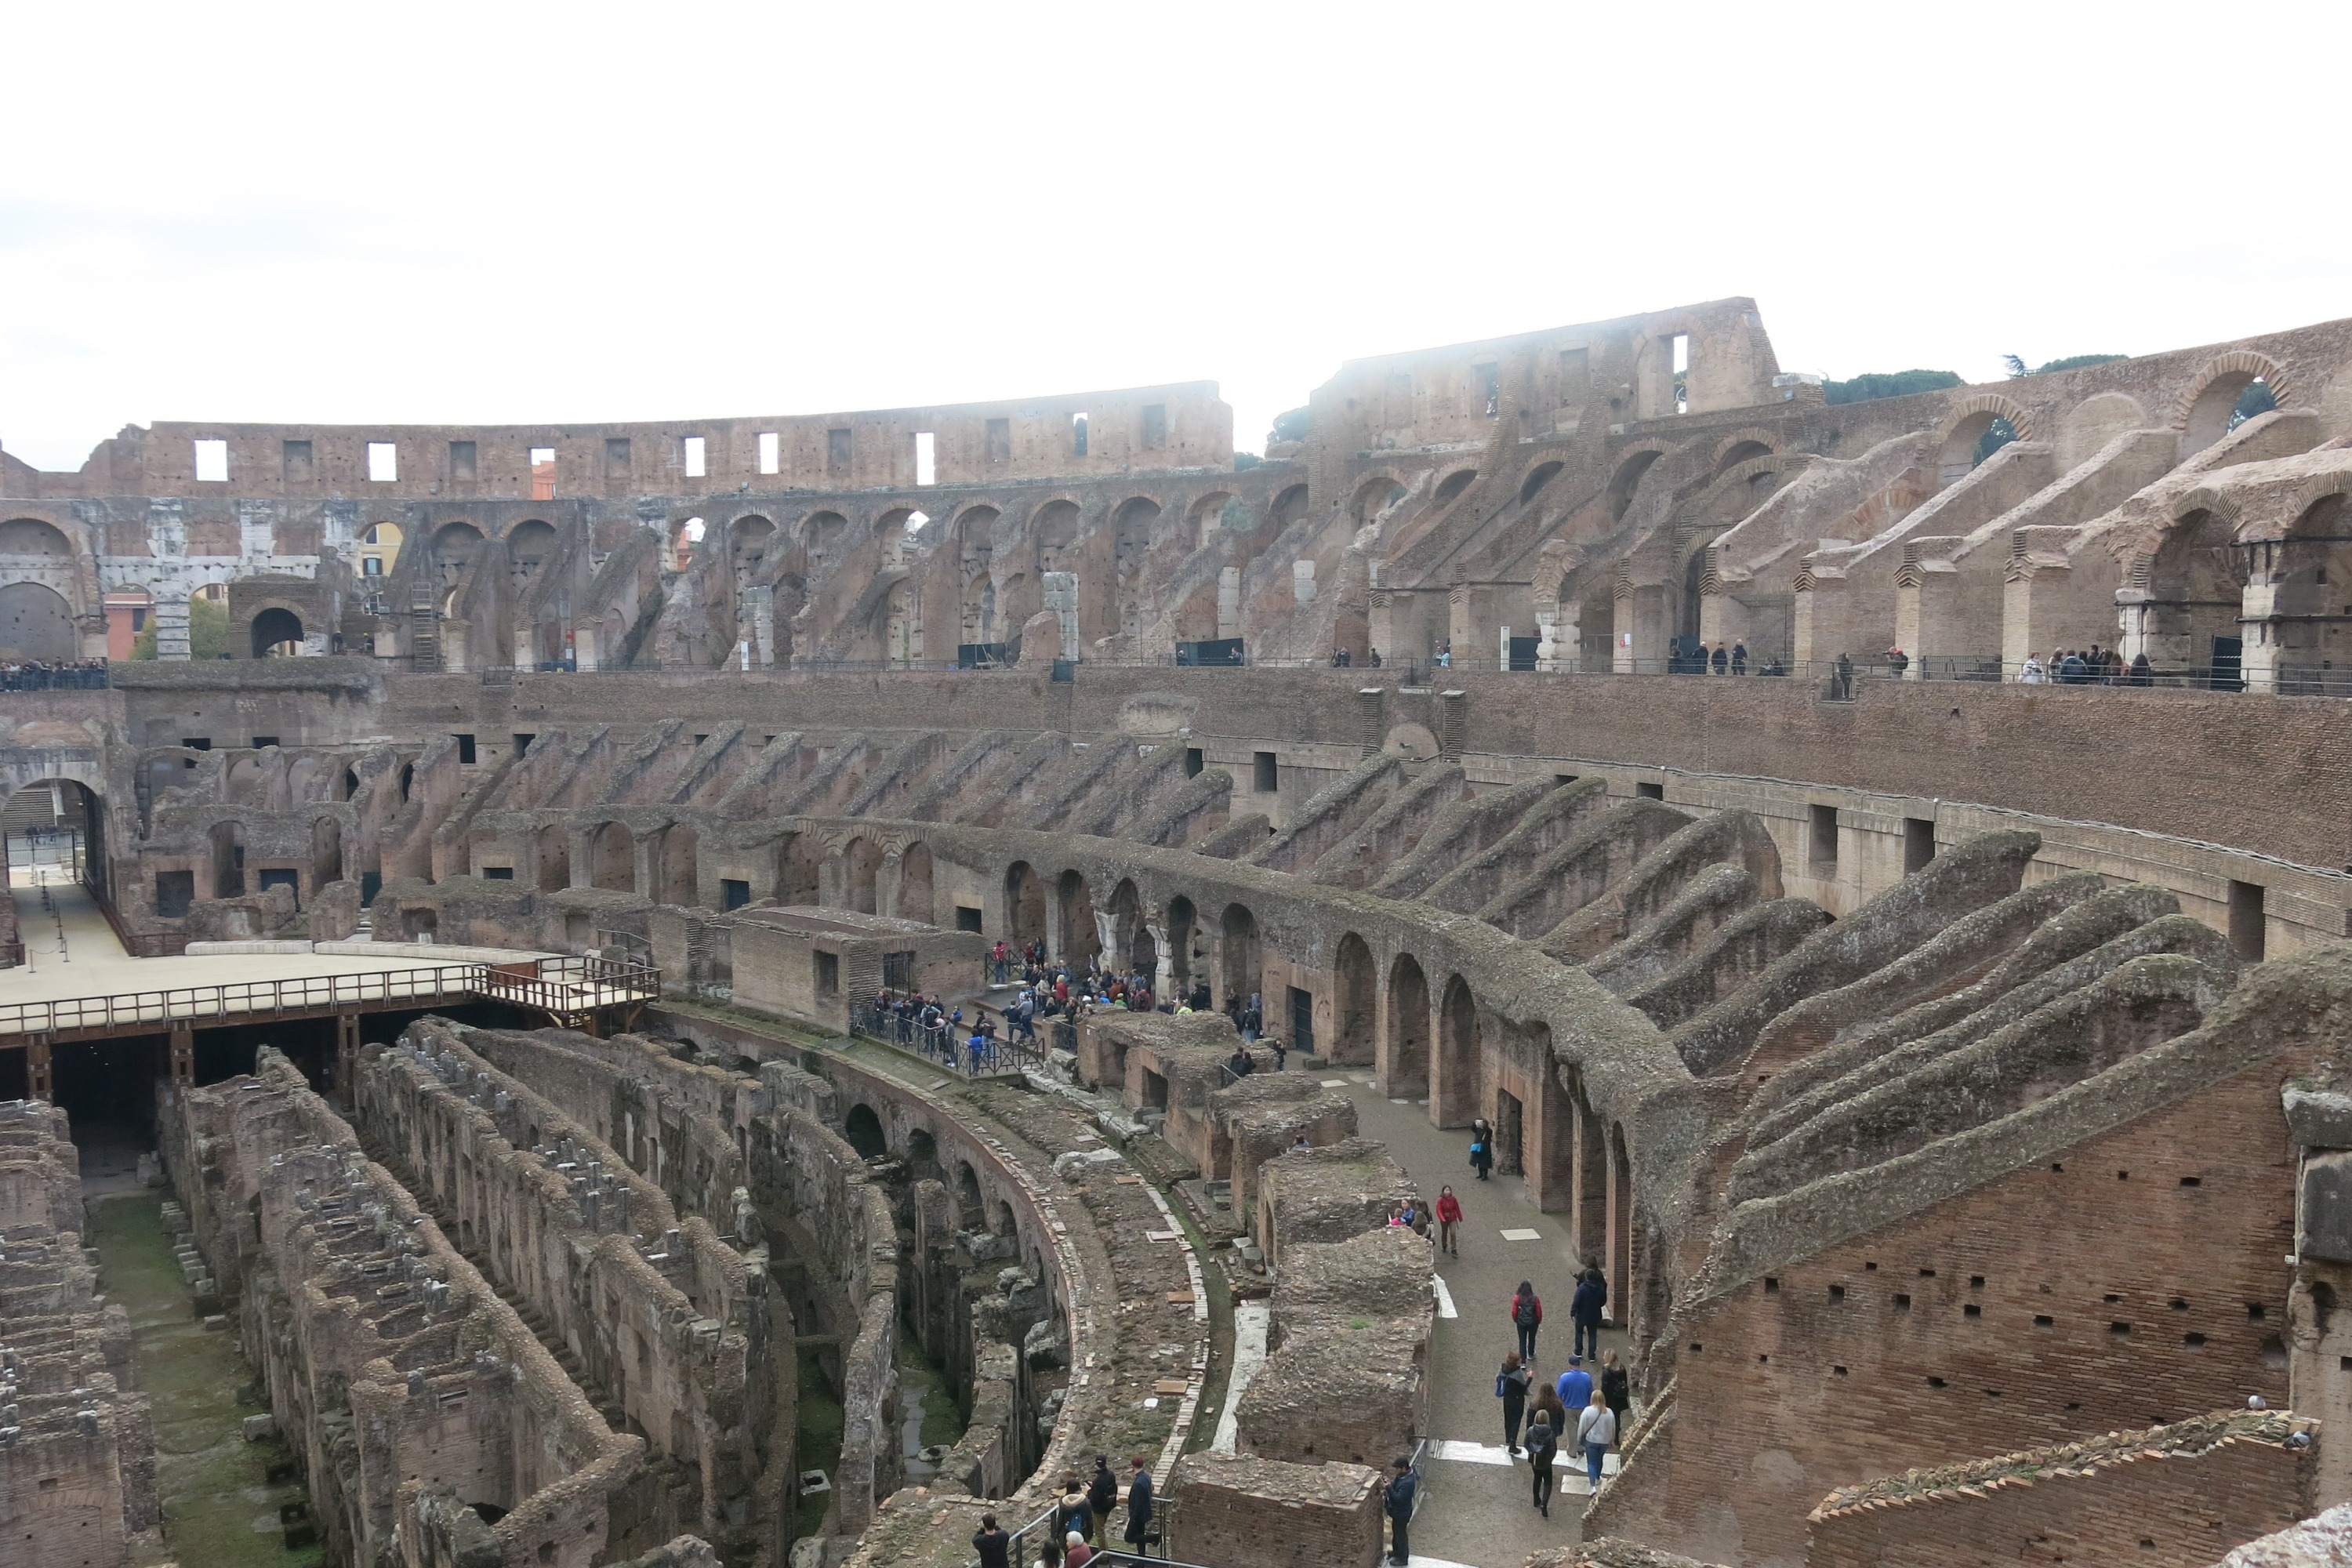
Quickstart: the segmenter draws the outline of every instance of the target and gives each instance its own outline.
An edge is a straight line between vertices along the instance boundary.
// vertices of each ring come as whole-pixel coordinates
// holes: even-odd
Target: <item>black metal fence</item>
[[[15,692],[106,689],[110,684],[108,665],[101,659],[66,665],[49,665],[37,661],[0,665],[0,691]]]
[[[969,1077],[1017,1072],[1046,1066],[1046,1053],[1040,1041],[1003,1033],[993,1038],[966,1031],[960,1036],[942,1016],[927,1026],[919,1012],[901,1011],[895,1003],[869,1000],[854,1004],[850,1010],[851,1035],[877,1040],[918,1054],[945,1068]]]

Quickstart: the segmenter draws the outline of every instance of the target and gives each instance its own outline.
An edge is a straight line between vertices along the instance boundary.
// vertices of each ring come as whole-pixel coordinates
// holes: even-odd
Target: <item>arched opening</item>
[[[1225,999],[1247,1000],[1261,992],[1263,959],[1259,926],[1251,910],[1235,902],[1226,907],[1220,920],[1222,979]]]
[[[1702,547],[1692,551],[1682,571],[1676,612],[1676,633],[1690,641],[1686,646],[1696,647],[1696,663],[1691,667],[1700,673],[1706,673],[1706,649],[1696,646],[1702,628],[1702,589],[1706,566],[1706,549]]]
[[[1193,993],[1195,973],[1193,947],[1197,938],[1197,918],[1194,905],[1189,898],[1180,895],[1171,899],[1167,917],[1172,990],[1171,999],[1188,997]]]
[[[900,858],[899,887],[896,913],[899,918],[930,923],[934,921],[934,858],[927,844],[919,842],[906,848]]]
[[[845,1118],[844,1136],[861,1159],[871,1160],[886,1157],[888,1152],[887,1140],[879,1116],[869,1105],[861,1102],[851,1105]]]
[[[1634,452],[1619,465],[1611,480],[1606,493],[1612,525],[1622,522],[1630,510],[1642,481],[1662,454],[1654,449]]]
[[[214,822],[207,833],[213,866],[213,897],[222,899],[240,897],[246,890],[245,868],[245,844],[242,824],[233,819]]]
[[[2180,452],[2184,458],[2211,445],[2246,421],[2277,406],[2275,394],[2266,378],[2252,370],[2238,369],[2216,376],[2200,390],[2190,406],[2180,439]]]
[[[104,805],[95,794],[76,780],[48,779],[25,784],[9,796],[0,816],[0,838],[5,838],[5,853],[18,882],[68,882],[82,879],[100,887],[107,886],[103,826]],[[187,892],[193,897],[194,879],[188,878]]]
[[[1128,969],[1145,967],[1135,957],[1139,948],[1149,950],[1152,944],[1145,929],[1139,894],[1131,879],[1122,879],[1114,889],[1108,910],[1112,920],[1115,963]],[[1152,964],[1156,968],[1156,953]]]
[[[1740,464],[1758,458],[1770,456],[1772,448],[1761,441],[1750,439],[1737,442],[1723,453],[1717,462],[1714,472],[1718,477],[1728,472]]]
[[[1359,526],[1369,524],[1408,493],[1405,487],[1389,475],[1376,475],[1360,483],[1349,503],[1350,516]]]
[[[342,879],[341,824],[332,816],[322,816],[314,819],[312,833],[312,879],[314,887]]]
[[[1433,499],[1433,510],[1441,509],[1450,504],[1468,489],[1477,477],[1475,469],[1461,469],[1446,476],[1436,488]]]
[[[66,600],[51,589],[38,583],[18,582],[0,586],[0,660],[17,662],[37,660],[48,664],[68,663],[77,657],[77,642],[70,609]]]
[[[2352,619],[2334,615],[2352,594],[2352,506],[2342,493],[2324,496],[2305,508],[2277,547],[2268,575],[2275,586],[2275,635],[2278,640],[2278,689],[2284,695],[2339,695],[2352,686],[2352,676],[2337,673],[2339,666],[2352,668]]]
[[[762,516],[750,515],[736,520],[730,526],[730,555],[739,590],[750,586],[758,567],[764,560],[769,544],[775,532],[773,521]]]
[[[1226,527],[1229,510],[1233,516],[1234,527],[1246,530],[1248,510],[1230,492],[1215,491],[1197,500],[1189,510],[1187,541],[1191,548],[1197,549],[1213,544]]]
[[[538,577],[546,564],[555,554],[558,540],[556,530],[543,520],[530,519],[517,524],[507,535],[507,547],[511,578],[518,590],[527,587]]]
[[[985,1202],[974,1168],[967,1162],[959,1162],[954,1190],[956,1204],[956,1223],[958,1230],[968,1231],[976,1230],[984,1224]]]
[[[1018,1227],[1014,1212],[1009,1201],[999,1200],[993,1230],[995,1235],[1003,1237],[1018,1237]]]
[[[811,515],[803,523],[803,540],[810,563],[810,575],[817,574],[835,557],[848,526],[846,519],[839,513],[828,510]]]
[[[440,588],[445,591],[456,588],[483,542],[483,536],[479,530],[466,522],[450,522],[436,531],[432,541],[432,553],[436,575]]]
[[[1152,533],[1162,509],[1155,500],[1137,496],[1121,503],[1113,514],[1114,566],[1118,597],[1118,629],[1124,634],[1139,629],[1143,606],[1140,591],[1144,564],[1152,542]]]
[[[359,784],[355,769],[347,766],[342,770],[337,791],[332,798],[337,801],[349,801],[358,793]]]
[[[1938,482],[1948,485],[1961,479],[2000,448],[2019,438],[2019,430],[2008,416],[1996,411],[1979,410],[1960,420],[1948,433],[1938,456]]]
[[[2179,521],[2165,537],[2152,563],[2148,598],[2145,605],[2143,647],[2156,672],[2216,689],[2238,689],[2242,684],[2240,615],[2243,605],[2243,587],[2232,520],[2201,508]]]
[[[1090,889],[1083,875],[1073,868],[1061,874],[1056,886],[1060,934],[1060,956],[1076,964],[1093,961],[1102,949]]]
[[[861,837],[851,840],[844,852],[845,901],[848,909],[864,913],[877,913],[876,888],[877,875],[883,858],[883,850],[876,842]]]
[[[301,621],[293,612],[285,608],[274,606],[257,613],[251,624],[251,654],[254,658],[299,656],[302,652],[304,633]]]
[[[1361,1065],[1373,1063],[1376,1054],[1377,1001],[1376,966],[1367,942],[1355,932],[1344,934],[1337,950],[1334,1035],[1328,1057],[1335,1064]]]
[[[543,892],[560,891],[571,886],[569,858],[569,830],[560,822],[542,826],[537,833],[537,889]]]
[[[689,908],[698,903],[698,835],[694,827],[684,824],[674,824],[662,834],[657,902]]]
[[[1388,986],[1388,1066],[1386,1091],[1391,1097],[1417,1099],[1429,1093],[1429,1038],[1431,1008],[1426,977],[1414,957],[1401,954],[1391,969]]]
[[[1436,1082],[1431,1095],[1431,1120],[1440,1126],[1464,1126],[1477,1114],[1480,1049],[1476,1005],[1469,986],[1458,974],[1448,980],[1441,1010]]]
[[[911,1174],[918,1180],[939,1180],[940,1175],[935,1136],[926,1127],[910,1128],[907,1135],[906,1154]]]
[[[0,524],[0,556],[68,556],[71,554],[70,545],[63,533],[50,523],[37,519],[19,518]]]
[[[1530,500],[1560,472],[1565,464],[1559,460],[1549,460],[1538,465],[1527,475],[1520,488],[1518,498],[1522,504]]]
[[[1007,870],[1005,890],[1007,919],[1013,944],[1024,948],[1047,939],[1045,889],[1041,877],[1028,862],[1014,862]]]
[[[625,892],[635,891],[635,839],[628,826],[617,821],[610,821],[596,828],[591,841],[591,885],[599,889]]]

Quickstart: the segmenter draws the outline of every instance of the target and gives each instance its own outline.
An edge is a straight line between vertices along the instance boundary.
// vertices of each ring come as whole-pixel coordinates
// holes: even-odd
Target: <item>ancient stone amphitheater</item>
[[[1346,363],[1253,459],[1205,383],[938,409],[589,427],[133,426],[69,475],[0,464],[0,716],[11,899],[0,918],[0,1564],[330,1562],[374,1568],[966,1568],[984,1511],[1037,1563],[1064,1482],[1109,1472],[1108,1547],[1213,1568],[1370,1568],[1398,1458],[1415,1475],[1414,1561],[1452,1565],[2341,1562],[2352,1469],[2352,732],[2333,669],[2352,584],[2352,324],[1855,402],[1780,368],[1746,300]],[[1547,1299],[1538,1381],[1558,1377],[1587,1274],[1624,1423],[1596,1489],[1572,1453],[1544,1515],[1494,1396],[1521,1279]],[[1459,1235],[1391,1222],[1454,1188]]]

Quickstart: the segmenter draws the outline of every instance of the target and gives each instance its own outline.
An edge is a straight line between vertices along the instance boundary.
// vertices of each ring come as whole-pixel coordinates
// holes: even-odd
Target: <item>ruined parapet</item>
[[[1302,1244],[1342,1242],[1367,1230],[1384,1227],[1398,1205],[1417,1194],[1415,1185],[1382,1143],[1354,1138],[1318,1148],[1286,1151],[1260,1166],[1255,1233],[1269,1264],[1278,1268],[1288,1250]]]
[[[1171,1489],[1181,1537],[1171,1544],[1171,1555],[1236,1568],[1360,1568],[1381,1556],[1384,1546],[1383,1479],[1388,1459],[1366,1466],[1335,1460],[1303,1465],[1258,1456],[1202,1452],[1187,1455],[1179,1466]]]
[[[1948,1559],[1951,1542],[2065,1541],[2065,1555],[2098,1563],[2211,1563],[2214,1554],[2294,1524],[2314,1507],[2317,1424],[2285,1411],[2230,1412],[1906,1474],[1832,1490],[1808,1515],[1807,1568],[1868,1568],[1876,1564]]]
[[[1358,1126],[1355,1102],[1344,1094],[1322,1088],[1307,1074],[1255,1072],[1210,1095],[1209,1116],[1213,1130],[1211,1162],[1201,1168],[1231,1181],[1231,1212],[1240,1216],[1255,1213],[1259,1173],[1265,1162],[1292,1149],[1303,1138],[1311,1146],[1328,1145],[1355,1138]]]
[[[1335,1244],[1295,1243],[1282,1255],[1273,1298],[1268,1356],[1236,1404],[1237,1441],[1244,1452],[1303,1464],[1336,1461],[1382,1468],[1425,1428],[1429,1342],[1434,1319],[1432,1242],[1404,1226],[1384,1226]]]

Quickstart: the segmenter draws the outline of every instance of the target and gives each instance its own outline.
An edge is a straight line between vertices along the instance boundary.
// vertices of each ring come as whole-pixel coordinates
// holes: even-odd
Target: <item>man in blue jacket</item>
[[[1138,1457],[1131,1458],[1132,1473],[1128,1498],[1129,1519],[1123,1537],[1138,1555],[1141,1554],[1153,1508],[1153,1481],[1143,1458]]]
[[[1581,1368],[1581,1356],[1571,1354],[1566,1369],[1556,1381],[1556,1392],[1565,1410],[1580,1411],[1589,1403],[1594,1384],[1591,1376]]]
[[[1391,1521],[1392,1538],[1391,1563],[1402,1565],[1409,1562],[1408,1531],[1417,1492],[1417,1478],[1412,1474],[1408,1458],[1401,1457],[1392,1461],[1394,1473],[1387,1483],[1382,1505]]]

